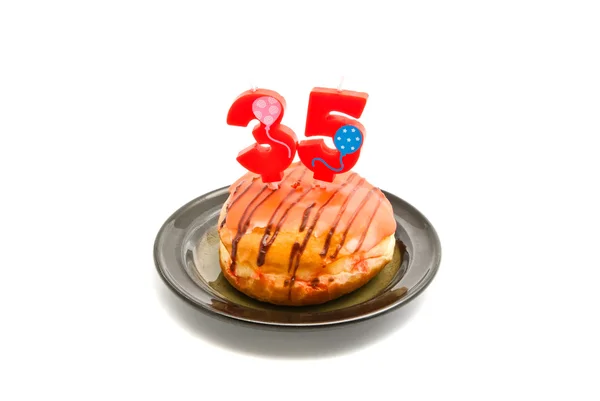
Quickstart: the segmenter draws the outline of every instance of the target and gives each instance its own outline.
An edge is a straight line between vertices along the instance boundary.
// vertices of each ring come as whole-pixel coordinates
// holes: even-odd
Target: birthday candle
[[[237,157],[238,162],[248,170],[261,175],[262,181],[266,183],[280,182],[283,177],[283,172],[292,162],[295,156],[297,139],[295,133],[288,127],[280,123],[284,115],[285,101],[283,97],[276,92],[270,90],[254,88],[241,94],[230,107],[226,121],[229,125],[246,127],[252,120],[257,119],[260,123],[254,127],[252,133],[257,143],[251,145],[239,153]]]
[[[315,179],[333,183],[335,175],[349,171],[357,163],[365,137],[365,127],[356,120],[343,116],[330,114],[334,111],[342,113],[359,119],[365,107],[368,96],[366,93],[326,88],[316,88],[310,93],[305,132],[306,137],[319,136],[324,136],[333,138],[335,149],[329,148],[322,139],[310,139],[301,141],[297,147],[299,156],[303,164],[312,171]]]

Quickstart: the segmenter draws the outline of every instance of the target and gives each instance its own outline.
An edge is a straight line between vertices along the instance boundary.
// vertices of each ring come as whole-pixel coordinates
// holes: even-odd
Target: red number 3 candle
[[[336,149],[328,148],[322,139],[312,139],[303,141],[298,144],[298,154],[303,164],[314,173],[313,178],[320,180],[330,182],[334,181],[335,174],[349,171],[355,165],[359,158],[361,148],[365,138],[365,130],[362,124],[355,120],[347,117],[331,114],[332,111],[340,112],[359,119],[365,107],[368,95],[365,93],[323,88],[315,88],[310,94],[305,132],[305,136],[325,136],[333,138]]]
[[[227,121],[229,125],[246,127],[252,120],[257,119],[261,123],[253,128],[252,134],[257,142],[239,153],[237,159],[240,164],[250,171],[261,175],[262,181],[266,183],[282,181],[283,172],[292,162],[295,156],[297,139],[295,133],[287,126],[280,124],[284,114],[285,104],[284,98],[274,91],[259,89],[244,92],[234,101],[228,113]]]

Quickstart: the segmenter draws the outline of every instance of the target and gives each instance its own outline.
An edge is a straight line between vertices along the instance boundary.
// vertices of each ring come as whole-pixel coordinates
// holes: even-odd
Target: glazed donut
[[[229,187],[230,195],[221,210],[218,222],[218,231],[220,239],[219,257],[222,273],[229,283],[243,293],[255,299],[273,304],[294,306],[320,304],[332,300],[357,289],[369,282],[392,258],[394,252],[396,223],[391,205],[383,193],[356,173],[350,172],[337,175],[332,183],[319,183],[312,178],[312,173],[302,164],[294,163],[285,171],[283,180],[276,187],[263,183],[259,175],[248,172]]]

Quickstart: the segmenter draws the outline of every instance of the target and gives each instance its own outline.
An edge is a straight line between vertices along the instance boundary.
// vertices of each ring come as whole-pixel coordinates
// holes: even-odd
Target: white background
[[[0,5],[0,251],[0,400],[223,399],[344,399],[351,395],[416,400],[597,399],[600,352],[599,164],[600,106],[600,5],[595,1],[435,1],[401,2],[351,1],[212,1],[3,1]],[[201,315],[170,293],[157,276],[152,257],[153,239],[164,220],[182,204],[208,191],[229,184],[245,171],[235,160],[237,152],[253,142],[249,129],[225,126],[225,115],[234,98],[253,84],[280,92],[288,101],[284,122],[302,138],[308,95],[313,86],[337,87],[341,75],[346,89],[369,92],[370,97],[362,119],[369,133],[356,171],[414,205],[430,219],[442,239],[443,255],[440,272],[426,292],[410,305],[384,317],[341,329],[296,334],[242,328]]]

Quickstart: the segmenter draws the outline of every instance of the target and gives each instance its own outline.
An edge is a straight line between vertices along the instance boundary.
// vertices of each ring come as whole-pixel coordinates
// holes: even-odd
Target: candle
[[[282,180],[284,171],[292,162],[295,156],[297,140],[295,133],[288,127],[280,123],[283,117],[285,108],[285,99],[276,92],[264,89],[253,89],[243,93],[232,103],[227,116],[227,124],[234,126],[247,127],[252,120],[257,119],[260,123],[253,128],[252,133],[257,143],[250,146],[238,153],[237,161],[244,167],[250,171],[260,175],[263,182],[268,183],[278,182]]]
[[[355,118],[360,118],[365,107],[368,95],[364,93],[344,90],[323,88],[314,88],[310,95],[309,100],[305,132],[306,137],[319,136],[324,136],[333,138],[336,149],[332,149],[325,145],[323,139],[310,139],[301,141],[297,147],[299,156],[302,163],[313,172],[313,177],[318,180],[329,182],[333,182],[336,174],[347,172],[357,163],[365,136],[364,126],[354,119],[338,115],[332,115],[331,112],[343,113]]]

